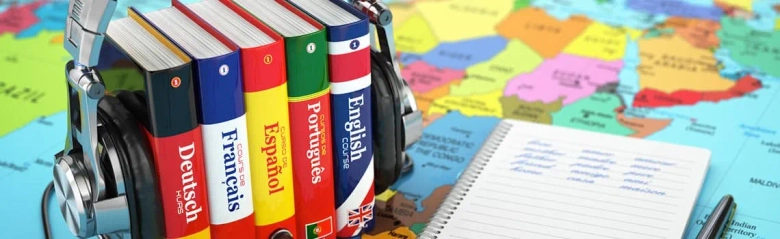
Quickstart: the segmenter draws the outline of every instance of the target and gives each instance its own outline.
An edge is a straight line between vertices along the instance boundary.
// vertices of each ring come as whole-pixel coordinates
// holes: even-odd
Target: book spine
[[[332,149],[330,98],[330,84],[328,80],[326,32],[324,28],[318,32],[304,36],[286,39],[287,70],[288,74],[291,136],[293,164],[295,179],[296,209],[303,212],[297,215],[297,230],[302,238],[321,238],[335,233],[335,200],[334,195]]]
[[[374,227],[373,212],[375,195],[374,190],[374,166],[372,138],[371,93],[371,80],[369,26],[366,20],[354,24],[328,28],[328,55],[329,59],[332,102],[334,154],[335,189],[337,221],[337,238],[352,238]]]
[[[209,218],[210,214],[205,177],[205,167],[203,153],[201,127],[197,124],[194,100],[194,94],[191,71],[192,66],[188,64],[185,66],[149,74],[146,83],[150,123],[150,129],[147,133],[155,160],[158,177],[167,238],[208,238],[210,234]]]
[[[145,20],[136,9],[131,8],[127,14],[143,27],[158,40],[180,57],[187,60],[187,64],[174,68],[152,72],[145,72],[145,99],[149,114],[144,124],[153,154],[160,185],[159,186],[165,224],[166,238],[185,238],[190,239],[209,238],[210,234],[208,197],[206,188],[201,129],[197,122],[197,118],[192,70],[192,63],[184,53]]]
[[[252,165],[252,180],[255,210],[259,212],[255,214],[256,238],[261,239],[271,238],[274,233],[282,230],[290,232],[293,237],[298,238],[295,230],[296,222],[296,216],[293,172],[293,163],[287,90],[284,42],[280,41],[267,46],[250,49],[242,49],[242,66],[244,74],[245,98],[247,109],[247,119],[251,157],[255,159]]]
[[[197,109],[199,110],[198,121],[201,125],[206,169],[206,180],[209,199],[211,230],[211,238],[254,238],[254,208],[252,203],[251,162],[250,150],[248,142],[243,90],[241,78],[239,50],[224,56],[196,61],[195,82]]]

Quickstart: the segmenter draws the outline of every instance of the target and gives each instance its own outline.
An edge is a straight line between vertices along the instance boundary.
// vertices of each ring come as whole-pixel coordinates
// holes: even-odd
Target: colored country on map
[[[592,58],[572,55],[568,54],[560,54],[557,57],[547,60],[531,73],[520,75],[514,78],[509,82],[504,90],[504,95],[509,96],[517,96],[518,98],[529,102],[540,101],[544,103],[548,103],[556,101],[563,97],[563,106],[568,105],[595,92],[600,87],[609,83],[618,82],[618,75],[623,65],[622,60],[611,61],[607,62]]]
[[[35,15],[38,19],[37,23],[20,32],[17,36],[19,38],[24,38],[35,37],[42,31],[62,31],[65,27],[65,20],[67,17],[67,11],[68,5],[68,1],[43,1],[46,3],[35,10]]]
[[[499,99],[503,108],[503,112],[504,118],[515,119],[525,121],[547,124],[552,124],[552,113],[559,111],[562,107],[562,98],[554,102],[546,103],[538,101],[534,102],[528,102],[512,96],[506,96]]]
[[[628,137],[644,138],[664,129],[671,123],[671,119],[640,118],[627,116],[622,112],[624,107],[620,107],[615,111],[618,112],[617,117],[618,122],[625,127],[635,131],[635,133],[630,135]]]
[[[421,200],[423,208],[418,209],[414,200],[407,198],[404,194],[399,192],[389,199],[385,201],[379,201],[375,203],[376,214],[376,223],[374,229],[368,234],[380,234],[383,232],[390,231],[394,228],[400,226],[406,226],[410,228],[416,224],[421,224],[425,225],[432,217],[443,201],[444,201],[451,189],[452,185],[444,185],[437,188],[428,196]]]
[[[409,85],[413,92],[420,93],[425,93],[433,89],[449,83],[454,80],[462,79],[466,73],[462,70],[444,69],[429,65],[426,61],[418,61],[411,64],[405,66],[405,67],[402,71],[402,75]]]
[[[703,19],[699,19],[675,17],[669,17],[664,23],[659,25],[658,28],[668,28],[673,29],[675,33],[681,36],[692,45],[699,48],[706,49],[717,47],[719,44],[719,40],[716,33],[720,28],[721,26],[719,21],[715,21]]]
[[[506,17],[512,10],[514,4],[514,0],[494,0],[484,1],[462,0],[451,0],[449,1],[420,1],[415,3],[415,6],[431,26],[435,36],[442,42],[450,42],[468,39],[478,38],[496,35],[495,29],[491,27],[496,25]]]
[[[375,235],[364,234],[362,238],[365,239],[385,239],[390,238],[397,239],[395,238],[402,239],[417,239],[417,235],[408,227],[403,226],[401,227],[396,227],[388,231],[383,231]]]
[[[423,54],[436,47],[439,42],[433,34],[430,26],[420,14],[414,14],[396,28],[395,35],[394,37],[397,51],[410,53]]]
[[[624,126],[618,122],[616,109],[623,106],[619,96],[612,94],[599,92],[582,99],[572,104],[565,107],[561,110],[553,114],[553,125],[586,130],[590,131],[606,133],[618,135],[631,135],[636,132]]]
[[[495,117],[469,117],[459,112],[452,112],[443,116],[426,127],[420,140],[407,149],[407,153],[414,159],[413,173],[404,175],[390,188],[414,202],[418,213],[427,209],[423,204],[424,200],[432,195],[434,191],[443,186],[454,184],[462,170],[467,166],[480,148],[500,119]]]
[[[41,31],[36,37],[21,39],[15,39],[13,34],[7,33],[0,36],[0,46],[4,46],[0,50],[0,72],[19,72],[13,77],[5,77],[0,79],[0,103],[3,107],[3,122],[0,126],[0,136],[4,135],[13,130],[24,125],[37,118],[51,115],[66,108],[66,95],[64,69],[68,55],[60,44],[50,44],[51,39],[61,33],[46,31]]]
[[[666,93],[670,93],[681,90],[706,91],[726,91],[734,85],[734,81],[724,78],[720,75],[717,62],[712,51],[693,47],[683,37],[676,35],[665,35],[654,38],[638,40],[640,63],[638,67],[640,89],[651,88]]]
[[[584,32],[573,40],[563,51],[565,53],[595,58],[607,61],[621,60],[625,53],[625,48],[628,41],[636,39],[643,33],[639,30],[622,27],[616,27],[610,26],[600,23],[594,22],[587,27]]]
[[[751,11],[753,7],[752,4],[754,0],[714,0],[715,4],[719,6],[726,6],[730,5],[730,6],[742,9],[742,10]]]
[[[408,19],[412,16],[417,14],[418,12],[415,5],[403,2],[398,2],[394,1],[392,2],[385,2],[391,10],[393,19],[394,28],[397,29]]]
[[[0,13],[0,34],[9,32],[15,34],[17,34],[23,30],[28,28],[33,25],[38,21],[37,17],[35,15],[35,10],[45,3],[42,1],[37,1],[35,2],[11,6],[6,10]]]
[[[450,81],[449,84],[440,86],[424,93],[413,92],[416,101],[419,109],[424,112],[424,117],[430,116],[430,114],[426,114],[430,107],[433,101],[449,95],[450,87],[452,85],[458,84],[461,80]]]
[[[423,118],[423,126],[425,127],[431,123],[435,121],[443,116],[443,114],[437,114],[439,113],[435,114],[425,115]]]
[[[396,193],[396,192],[390,189],[387,189],[386,191],[380,194],[376,195],[376,200],[383,201],[383,202],[388,200],[393,197]]]
[[[722,30],[717,33],[721,40],[721,47],[727,49],[730,54],[731,59],[752,71],[757,71],[764,72],[775,77],[780,77],[780,46],[780,31],[775,31],[769,32],[752,29],[744,20],[732,18],[725,18],[721,20]]]
[[[684,90],[676,91],[670,94],[647,88],[640,91],[633,100],[633,107],[645,107],[649,108],[666,107],[685,105],[693,105],[702,102],[711,102],[716,103],[725,100],[746,96],[762,87],[762,83],[749,75],[747,75],[738,80],[734,86],[725,91],[719,92],[700,92],[688,90]]]
[[[50,42],[52,44],[63,44],[64,40],[64,34],[60,34],[52,38]]]
[[[528,72],[534,69],[544,61],[536,52],[523,42],[518,40],[510,40],[505,49],[488,61],[474,65],[466,69],[467,76],[460,85],[452,85],[450,95],[457,96],[466,96],[476,94],[481,94],[503,89],[511,78],[520,74]]]
[[[711,6],[707,6],[689,3],[681,0],[654,0],[650,1],[646,0],[628,0],[626,3],[627,7],[639,11],[641,11],[653,14],[666,14],[664,15],[692,18],[707,19],[717,21],[723,16],[723,11],[713,5]]]
[[[550,58],[555,56],[561,52],[567,45],[587,28],[591,21],[585,17],[581,16],[574,16],[568,19],[561,21],[547,14],[543,9],[535,8],[525,8],[514,12],[496,26],[498,33],[502,36],[508,39],[518,39],[524,42],[536,51],[544,58]]]
[[[532,0],[515,0],[513,8],[513,10],[516,10],[528,7],[531,4]]]
[[[747,20],[755,20],[757,15],[752,12],[733,5],[728,4],[719,2],[716,2],[716,6],[723,10],[724,14],[729,17],[742,19]]]
[[[432,102],[428,111],[427,114],[444,114],[450,111],[459,111],[468,116],[489,116],[502,117],[502,107],[498,99],[502,96],[502,91],[499,90],[490,93],[466,96],[456,96],[448,95],[437,99]]]
[[[503,50],[504,50],[507,44],[507,40],[499,36],[491,36],[482,38],[472,39],[449,43],[442,43],[428,53],[421,55],[405,53],[401,55],[400,60],[404,65],[408,65],[419,60],[424,61],[429,64],[439,68],[446,68],[458,70],[463,70],[473,65],[490,59]]]

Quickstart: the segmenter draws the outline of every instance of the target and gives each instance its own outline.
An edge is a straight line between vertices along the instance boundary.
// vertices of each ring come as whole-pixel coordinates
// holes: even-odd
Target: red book
[[[108,45],[115,48],[130,60],[133,64],[115,64],[111,72],[123,72],[127,81],[134,81],[126,84],[140,87],[128,87],[116,95],[137,118],[149,140],[159,182],[158,187],[165,229],[164,238],[208,238],[210,234],[208,194],[206,188],[205,168],[201,128],[197,121],[196,102],[194,98],[194,89],[192,60],[180,49],[158,32],[134,9],[130,8],[127,19],[114,20],[107,33]],[[140,57],[144,54],[149,55],[162,54],[175,57],[178,63],[162,63],[150,64],[150,57]],[[143,50],[147,45],[156,45],[161,47],[166,53]],[[124,24],[124,29],[118,28]]]

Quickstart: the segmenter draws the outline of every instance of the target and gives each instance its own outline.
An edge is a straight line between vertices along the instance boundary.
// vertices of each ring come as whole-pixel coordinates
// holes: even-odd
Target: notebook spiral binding
[[[419,238],[424,239],[438,239],[444,226],[455,212],[468,192],[489,162],[494,153],[499,147],[510,130],[512,125],[502,121],[493,131],[489,139],[483,146],[466,169],[461,175],[445,199],[429,221],[425,230],[420,234]]]

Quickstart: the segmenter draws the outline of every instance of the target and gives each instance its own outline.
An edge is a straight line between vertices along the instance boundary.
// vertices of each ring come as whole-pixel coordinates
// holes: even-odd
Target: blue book
[[[209,209],[210,233],[212,237],[225,238],[243,237],[245,232],[254,232],[254,212],[249,159],[246,115],[241,68],[240,48],[181,3],[174,0],[172,6],[143,14],[143,18],[185,52],[193,61],[193,71],[197,112],[203,138],[203,148],[206,170],[206,186],[208,194]]]
[[[329,77],[331,85],[331,110],[333,130],[334,174],[337,215],[337,238],[358,238],[364,232],[371,230],[375,224],[373,207],[375,198],[374,185],[375,178],[372,137],[371,92],[370,22],[367,16],[343,0],[287,0],[292,4],[325,26],[327,31]]]

